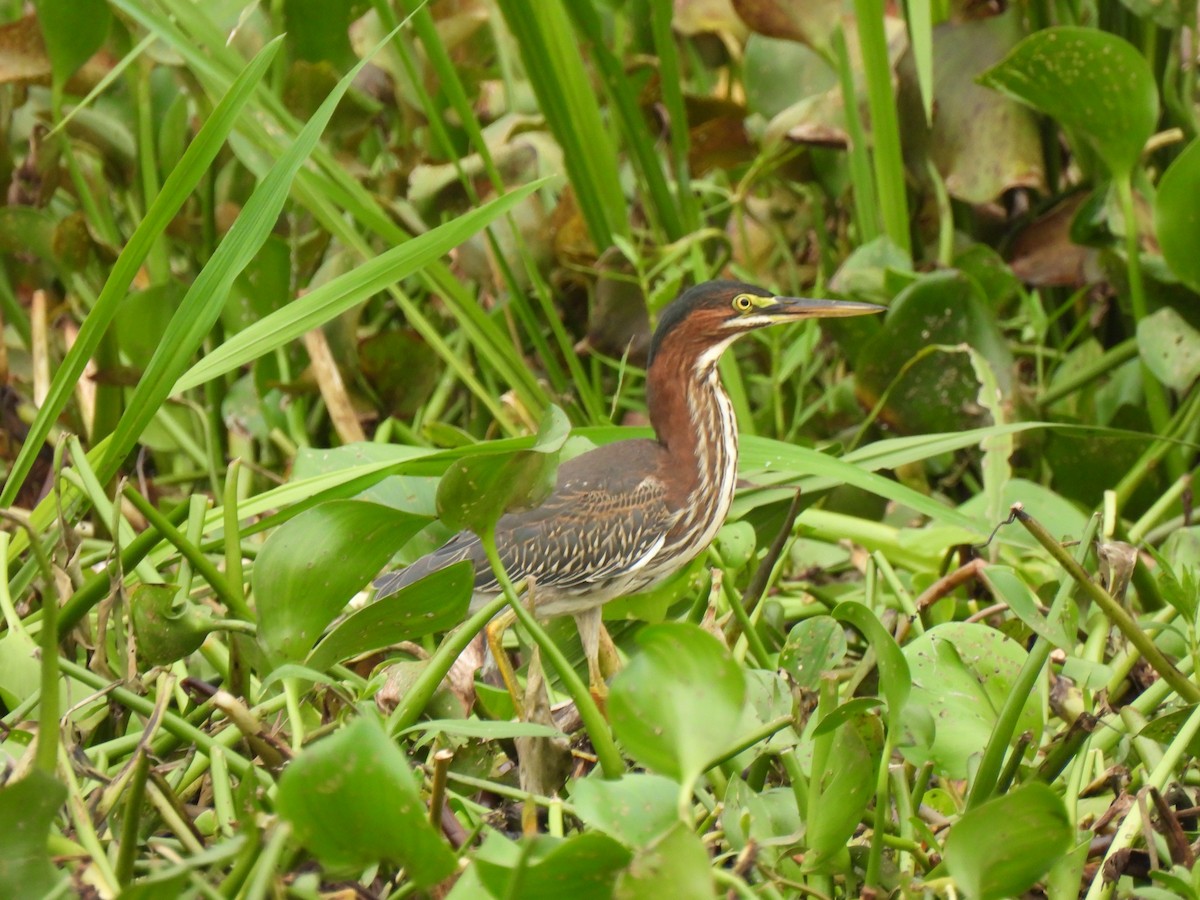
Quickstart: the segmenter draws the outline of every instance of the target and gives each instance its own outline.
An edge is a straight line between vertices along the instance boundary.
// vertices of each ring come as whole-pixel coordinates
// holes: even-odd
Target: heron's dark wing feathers
[[[650,558],[681,513],[668,505],[665,489],[657,473],[661,445],[649,440],[633,440],[614,443],[577,457],[560,466],[555,491],[537,508],[507,514],[498,521],[496,532],[497,550],[508,574],[515,579],[533,574],[540,586],[582,594]],[[475,591],[488,594],[499,590],[478,537],[462,531],[441,547],[401,571],[386,574],[374,582],[379,596],[387,595],[455,562],[469,558],[476,567]]]

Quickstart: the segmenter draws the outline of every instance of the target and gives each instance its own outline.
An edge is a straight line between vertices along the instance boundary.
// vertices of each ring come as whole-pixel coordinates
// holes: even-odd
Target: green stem
[[[446,636],[421,673],[388,719],[388,732],[394,735],[415,723],[455,661],[471,641],[506,604],[505,597],[498,597],[479,610],[457,629]]]
[[[1053,649],[1052,643],[1043,636],[1038,636],[1026,659],[1011,690],[1007,695],[986,746],[967,798],[967,810],[972,809],[989,799],[994,793],[1003,767],[1004,759],[1016,730],[1018,720],[1028,698],[1032,694]],[[1049,621],[1056,621],[1075,589],[1072,579],[1063,579],[1048,614]],[[1094,515],[1089,521],[1080,541],[1077,551],[1080,560],[1085,557],[1100,520]]]
[[[243,598],[234,593],[226,580],[209,558],[171,524],[169,520],[131,486],[127,486],[123,494],[144,515],[148,522],[192,564],[196,572],[204,578],[221,601],[232,614],[247,621],[253,621],[255,617]]]
[[[1140,652],[1148,664],[1188,703],[1200,703],[1200,689],[1177,669],[1163,654],[1154,642],[1138,625],[1131,615],[1101,587],[1093,581],[1082,567],[1050,534],[1039,522],[1019,508],[1014,508],[1013,513],[1017,519],[1067,571],[1083,591]]]
[[[589,691],[561,651],[533,616],[520,601],[499,557],[495,544],[494,532],[490,531],[482,537],[482,543],[491,565],[503,589],[503,597],[521,624],[556,671],[564,687],[575,703],[585,729],[590,737],[605,777],[615,779],[624,774],[625,766],[605,721]]]
[[[1138,349],[1136,338],[1130,338],[1108,350],[1099,358],[1045,390],[1037,399],[1037,405],[1043,409],[1093,382],[1101,376],[1110,372],[1126,362],[1137,357]]]

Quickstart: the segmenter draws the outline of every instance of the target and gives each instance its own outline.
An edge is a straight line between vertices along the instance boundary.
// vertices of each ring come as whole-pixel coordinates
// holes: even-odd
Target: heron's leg
[[[602,625],[602,606],[597,605],[574,615],[588,667],[590,692],[602,708],[607,695],[607,689],[601,669],[599,659]]]
[[[510,696],[517,718],[523,720],[524,714],[521,692],[514,671],[503,646],[504,633],[516,620],[516,615],[511,608],[506,608],[492,619],[485,627],[486,640],[503,682]]]

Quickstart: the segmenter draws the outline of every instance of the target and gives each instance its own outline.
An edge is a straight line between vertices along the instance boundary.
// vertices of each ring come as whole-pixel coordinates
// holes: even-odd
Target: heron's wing
[[[515,580],[532,574],[540,586],[582,594],[618,574],[636,570],[652,558],[681,513],[670,505],[657,467],[662,448],[653,441],[633,440],[607,445],[562,464],[554,492],[538,507],[503,515],[496,525],[497,550],[507,572]],[[476,568],[475,592],[496,593],[499,589],[478,538],[469,532],[460,532],[444,545],[403,570],[385,574],[373,583],[383,597],[455,562],[469,558]]]

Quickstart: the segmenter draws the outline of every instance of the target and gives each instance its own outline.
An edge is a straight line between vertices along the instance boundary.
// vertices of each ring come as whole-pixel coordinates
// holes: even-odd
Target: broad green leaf
[[[1200,193],[1200,140],[1193,140],[1164,172],[1155,192],[1155,225],[1157,238],[1164,257],[1174,274],[1194,291],[1200,293],[1200,253],[1195,252],[1200,243],[1200,206],[1195,202]]]
[[[1035,633],[1045,638],[1055,646],[1068,651],[1076,643],[1067,633],[1061,620],[1053,622],[1046,619],[1039,610],[1037,596],[1015,570],[1008,566],[992,565],[983,570],[982,576],[998,599],[1006,603],[1013,613]]]
[[[149,665],[165,665],[183,658],[198,649],[212,629],[213,620],[206,608],[187,602],[176,608],[175,602],[179,589],[177,585],[155,584],[139,584],[133,591],[130,598],[130,613],[136,636],[139,656]]]
[[[846,843],[855,832],[874,793],[878,761],[877,748],[863,736],[881,730],[877,719],[868,715],[842,723],[834,732],[825,770],[812,772],[805,835],[810,854],[805,857],[805,867],[820,871],[845,851]]]
[[[447,630],[466,619],[472,594],[474,571],[470,563],[465,561],[435,572],[395,593],[373,602],[345,618],[316,647],[305,661],[309,667],[321,671],[336,663],[356,655],[385,647],[403,641],[415,640],[428,634]]]
[[[0,498],[0,506],[12,503],[50,431],[70,399],[109,325],[126,296],[130,284],[153,246],[189,196],[224,143],[226,137],[282,45],[281,38],[267,44],[233,81],[227,92],[215,106],[156,196],[117,259],[102,290],[81,325],[76,339],[55,372],[50,389],[11,468]]]
[[[605,780],[594,776],[578,780],[574,783],[572,800],[577,814],[587,826],[600,830],[633,847],[645,846],[672,828],[678,821],[676,808],[679,786],[671,779],[648,773],[630,773],[617,780]]]
[[[880,332],[859,346],[855,359],[856,387],[871,402],[884,401],[881,417],[893,427],[907,433],[951,432],[966,427],[987,424],[989,416],[976,405],[980,387],[968,354],[956,350],[961,345],[969,345],[991,364],[1000,392],[1007,398],[1012,386],[1012,356],[991,305],[973,278],[955,270],[927,273],[902,291],[892,302]]]
[[[678,821],[673,828],[651,845],[639,851],[619,880],[613,896],[618,900],[662,900],[666,897],[685,897],[691,900],[714,900],[717,896],[708,853],[702,841],[687,824]]]
[[[497,520],[509,509],[535,506],[552,490],[558,453],[569,434],[569,423],[561,409],[550,405],[540,427],[536,444],[529,450],[457,460],[445,472],[437,492],[438,516],[445,524],[455,530],[467,529],[481,535],[494,527]]]
[[[1134,46],[1113,34],[1093,28],[1055,27],[1034,32],[1018,44],[1004,60],[981,76],[980,82],[1042,111],[1067,128],[1086,137],[1113,175],[1127,178],[1137,164],[1146,141],[1153,134],[1158,116],[1158,96],[1150,66]]]
[[[359,590],[383,568],[398,547],[428,523],[427,519],[375,504],[351,500],[334,500],[313,508],[281,525],[265,542],[253,567],[251,580],[260,626],[260,640],[273,655],[289,661],[302,660],[325,628]]]
[[[999,710],[1017,678],[1027,654],[1021,646],[994,629],[980,623],[952,622],[937,626],[909,642],[903,650],[912,676],[912,688],[908,703],[911,714],[933,720],[936,730],[931,741],[923,739],[924,724],[910,720],[908,724],[913,741],[899,746],[904,757],[918,766],[929,759],[950,778],[965,778],[969,775],[971,756],[982,753],[993,730]],[[1013,734],[1029,731],[1037,738],[1042,728],[1042,698],[1036,692],[1029,697]]]
[[[420,795],[420,785],[403,754],[376,719],[361,718],[306,748],[288,765],[277,786],[276,808],[280,816],[292,825],[296,839],[330,869],[343,872],[356,871],[385,859],[405,867],[407,875],[419,887],[431,885],[453,873],[456,857],[430,823]]]
[[[66,880],[67,875],[58,871],[53,864],[47,846],[50,827],[67,796],[67,790],[60,782],[38,768],[19,779],[0,787],[0,821],[6,825],[0,829],[0,900],[21,900],[25,898],[47,896],[59,882]]]
[[[806,690],[815,691],[821,680],[821,673],[839,664],[846,655],[846,632],[833,616],[814,616],[794,624],[779,654],[779,667],[792,677],[792,683]]]
[[[105,0],[33,0],[47,53],[50,59],[55,91],[60,94],[66,81],[103,45],[111,22],[111,13]]]
[[[170,390],[171,395],[190,389],[269,353],[362,303],[388,286],[416,272],[457,246],[545,184],[544,180],[522,186],[475,209],[358,265],[348,272],[294,300],[285,307],[247,326],[183,374]]]
[[[613,680],[610,691],[609,710],[614,733],[635,760],[688,786],[718,756],[734,743],[746,693],[745,675],[714,636],[689,623],[666,623],[647,627],[638,634],[639,652]]]
[[[630,851],[611,837],[595,833],[582,833],[565,840],[542,836],[533,839],[519,856],[513,858],[508,848],[500,859],[481,849],[475,860],[475,866],[479,879],[493,897],[520,897],[524,900],[554,900],[567,896],[575,900],[606,900],[612,896],[614,882],[631,857]]]
[[[1200,375],[1200,332],[1189,324],[1177,311],[1170,307],[1163,307],[1137,323],[1137,338],[1139,353],[1148,370],[1164,385],[1180,393],[1186,391]]]
[[[951,827],[944,845],[944,861],[957,886],[972,900],[994,900],[1021,895],[1043,877],[1058,858],[1072,843],[1075,833],[1061,799],[1052,789],[1039,783],[1030,783],[1017,788],[1008,794],[985,803],[967,813]]]
[[[781,852],[793,852],[797,839],[804,831],[794,792],[787,787],[754,789],[741,778],[731,777],[724,798],[724,807],[720,821],[732,849],[739,852],[752,843],[756,848],[773,856]]]

